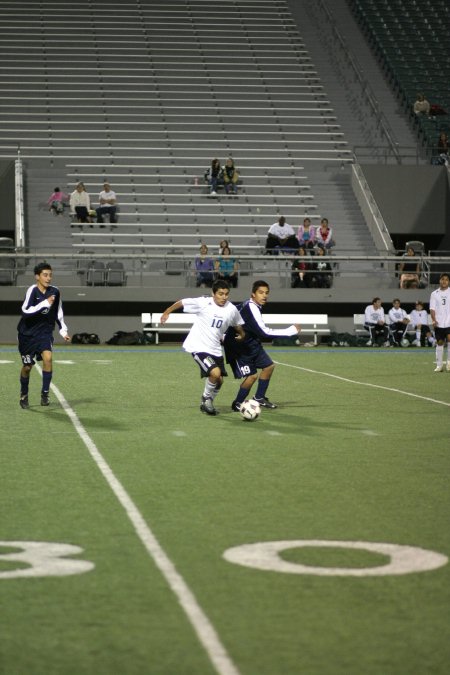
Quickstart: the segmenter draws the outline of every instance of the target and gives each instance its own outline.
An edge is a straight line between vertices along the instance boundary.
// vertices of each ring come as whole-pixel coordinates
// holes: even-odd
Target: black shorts
[[[435,327],[434,330],[436,340],[441,341],[445,341],[449,339],[450,335],[450,327]]]
[[[273,364],[273,362],[260,343],[251,347],[246,346],[246,349],[239,353],[236,352],[234,355],[230,355],[228,361],[233,371],[234,377],[238,379],[244,378],[250,375],[256,374],[258,369],[263,369]]]
[[[212,370],[217,367],[220,369],[222,376],[227,376],[223,356],[217,356],[206,353],[198,352],[193,352],[192,356],[200,368],[201,377],[207,377]]]
[[[19,332],[18,339],[18,348],[22,361],[23,365],[34,365],[36,361],[41,361],[42,357],[41,355],[43,351],[52,351],[53,341],[53,335],[45,336],[35,336],[21,335]]]

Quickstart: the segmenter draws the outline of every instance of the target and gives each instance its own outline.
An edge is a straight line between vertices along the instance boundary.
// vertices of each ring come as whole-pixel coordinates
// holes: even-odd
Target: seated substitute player
[[[262,307],[267,303],[270,290],[269,285],[266,281],[258,280],[253,283],[251,297],[237,306],[244,321],[245,339],[237,343],[235,334],[232,328],[226,332],[224,344],[226,359],[232,369],[236,379],[244,378],[236,397],[231,406],[233,411],[239,411],[242,402],[248,398],[252,385],[258,379],[257,390],[254,399],[263,407],[273,409],[278,406],[268,400],[266,394],[275,365],[272,360],[263,348],[261,343],[261,339],[297,335],[301,329],[300,325],[296,324],[284,329],[271,329],[265,325],[261,312]],[[262,369],[258,378],[257,374],[258,369]]]
[[[450,277],[448,273],[444,273],[440,275],[439,288],[432,292],[430,298],[430,311],[432,323],[434,328],[436,343],[436,365],[435,372],[442,372],[444,369],[443,361],[444,353],[444,346],[447,342],[447,357],[446,370],[450,373],[450,289],[449,287]]]
[[[434,337],[429,325],[428,315],[421,300],[415,303],[415,309],[410,312],[410,321],[415,330],[415,340],[413,343],[416,347],[424,346],[428,343],[428,347],[433,347],[435,343]]]
[[[183,308],[183,312],[197,314],[193,325],[183,344],[183,348],[186,352],[191,353],[194,359],[200,367],[201,377],[207,378],[205,384],[200,407],[201,411],[212,416],[218,414],[213,402],[223,382],[223,378],[226,374],[222,352],[222,339],[227,329],[232,326],[237,335],[235,340],[242,340],[245,336],[242,326],[244,322],[235,306],[229,301],[230,285],[224,280],[215,280],[212,286],[212,296],[180,299],[165,310],[161,317],[161,324],[166,323],[171,312]]]
[[[393,307],[389,310],[388,315],[390,322],[389,329],[393,345],[397,347],[401,346],[402,341],[405,337],[409,322],[409,318],[405,310],[401,306],[400,298],[393,299]]]
[[[385,322],[385,315],[384,310],[381,305],[381,300],[379,297],[375,297],[370,305],[365,308],[365,316],[364,327],[369,331],[370,339],[366,344],[369,346],[377,346],[377,341],[380,336],[383,338],[385,347],[389,347],[390,343],[388,339],[388,328]]]
[[[23,365],[20,374],[20,405],[23,410],[29,408],[28,398],[30,374],[36,359],[43,362],[42,373],[41,406],[49,406],[49,391],[52,378],[52,350],[55,321],[58,325],[60,334],[66,342],[71,341],[66,324],[65,326],[61,297],[59,289],[51,285],[52,277],[52,267],[47,263],[41,262],[34,269],[36,284],[28,288],[21,310],[22,316],[18,325],[18,347],[22,360]]]

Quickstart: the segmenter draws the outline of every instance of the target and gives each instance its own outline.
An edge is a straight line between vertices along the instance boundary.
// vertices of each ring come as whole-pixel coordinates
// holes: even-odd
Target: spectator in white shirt
[[[268,253],[277,255],[280,249],[288,251],[290,250],[294,253],[298,252],[299,244],[295,234],[294,229],[288,224],[287,224],[284,216],[280,216],[279,220],[272,225],[269,229],[265,247],[267,252]]]
[[[103,186],[104,189],[99,193],[99,199],[100,207],[96,208],[97,216],[97,223],[99,223],[101,227],[104,227],[104,216],[108,214],[110,223],[113,224],[117,222],[117,197],[115,192],[111,188],[109,183],[105,182]]]

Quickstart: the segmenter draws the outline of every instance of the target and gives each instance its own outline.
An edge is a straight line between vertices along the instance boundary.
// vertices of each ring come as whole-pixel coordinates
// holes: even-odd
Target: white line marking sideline
[[[230,658],[217,633],[211,622],[198,603],[193,593],[161,546],[136,506],[101,454],[81,423],[78,417],[57,387],[52,383],[51,388],[68,416],[97,466],[127,514],[138,536],[179,601],[214,667],[219,675],[240,675],[238,670]]]
[[[450,403],[443,401],[405,391],[398,389],[375,384],[372,383],[362,382],[325,372],[285,363],[274,361],[275,364],[297,369],[315,374],[319,374],[346,382],[359,385],[370,387],[401,394],[411,397],[443,405],[450,408]]]

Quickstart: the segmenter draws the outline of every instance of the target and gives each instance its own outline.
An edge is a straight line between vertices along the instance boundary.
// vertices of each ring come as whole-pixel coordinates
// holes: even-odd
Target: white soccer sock
[[[442,345],[436,345],[436,365],[438,366],[442,366],[443,362],[443,358],[444,346]]]
[[[421,336],[421,332],[420,330],[416,330],[416,340],[419,341],[420,341]]]
[[[215,383],[211,383],[208,378],[206,379],[204,388],[203,397],[208,398],[214,399],[218,392],[217,391]]]

